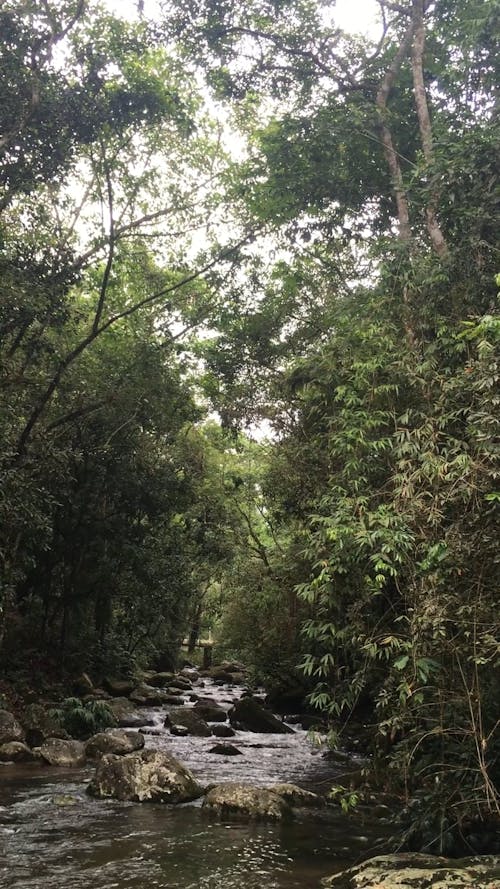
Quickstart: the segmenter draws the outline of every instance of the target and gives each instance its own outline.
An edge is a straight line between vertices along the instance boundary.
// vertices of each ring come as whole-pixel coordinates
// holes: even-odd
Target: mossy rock
[[[95,775],[88,788],[88,792],[95,797],[143,802],[180,803],[193,800],[203,795],[203,790],[187,767],[174,757],[162,751],[154,750],[143,750],[124,756],[109,754],[103,756],[97,767]]]
[[[454,860],[414,853],[379,856],[341,873],[322,880],[322,886],[334,889],[389,889],[498,889],[500,882],[500,857],[482,856],[460,860]]]
[[[243,783],[230,783],[214,786],[208,793],[203,803],[203,809],[205,813],[211,816],[224,819],[275,821],[290,817],[292,813],[291,808],[283,797],[266,788]]]

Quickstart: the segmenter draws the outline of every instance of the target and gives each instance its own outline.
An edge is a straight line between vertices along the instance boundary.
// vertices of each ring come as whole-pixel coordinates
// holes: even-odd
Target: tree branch
[[[28,419],[22,432],[19,437],[16,449],[11,462],[16,465],[25,453],[28,443],[35,428],[38,424],[67,370],[90,345],[99,336],[118,321],[133,314],[143,307],[154,303],[201,277],[221,262],[227,260],[241,248],[253,235],[248,235],[230,247],[223,249],[216,257],[194,272],[184,277],[179,281],[152,294],[126,309],[112,316],[97,327],[94,322],[89,332],[60,362],[52,378],[40,396]]]
[[[101,284],[100,292],[92,328],[93,334],[97,333],[104,308],[108,286],[113,264],[116,245],[113,212],[113,192],[111,178],[108,166],[105,164],[105,174],[108,203],[109,221],[108,255]]]

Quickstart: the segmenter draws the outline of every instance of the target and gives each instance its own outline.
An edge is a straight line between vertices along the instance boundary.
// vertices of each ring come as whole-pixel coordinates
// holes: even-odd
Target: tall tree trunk
[[[423,69],[423,63],[425,44],[424,0],[414,0],[413,7],[413,18],[414,36],[411,55],[415,103],[417,112],[422,150],[426,166],[431,175],[434,161],[433,140],[432,127],[427,99]],[[448,248],[437,218],[438,193],[436,188],[431,185],[429,197],[426,208],[426,218],[427,228],[432,245],[436,253],[442,258],[446,257],[448,253]]]
[[[405,243],[409,244],[411,237],[409,207],[399,157],[388,122],[388,114],[387,105],[390,94],[401,66],[410,49],[414,31],[414,22],[411,21],[396,54],[381,83],[376,96],[376,105],[378,113],[382,143],[384,154],[390,173],[397,209],[399,228],[399,238]]]

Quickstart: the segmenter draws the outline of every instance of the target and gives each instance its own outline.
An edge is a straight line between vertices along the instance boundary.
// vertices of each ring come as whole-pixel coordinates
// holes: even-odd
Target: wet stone
[[[262,733],[277,733],[282,734],[291,733],[294,731],[279,719],[269,710],[265,707],[260,699],[253,697],[242,697],[235,704],[229,714],[230,723],[235,727],[247,731]]]
[[[217,723],[212,726],[212,734],[217,737],[222,738],[234,737],[236,733],[234,729],[229,725],[225,723]]]
[[[143,716],[134,704],[126,698],[116,698],[106,703],[111,711],[117,722],[119,728],[138,728],[142,726],[151,726],[154,724],[152,719]]]
[[[108,753],[112,753],[118,755],[125,755],[140,749],[144,748],[144,736],[139,732],[131,730],[121,729],[112,729],[105,732],[98,733],[90,738],[85,745],[85,750],[87,757],[95,759],[100,757]]]
[[[175,673],[163,671],[165,672],[150,673],[145,675],[145,679],[148,685],[158,688],[166,688],[170,684],[172,679],[174,679]]]
[[[111,754],[103,756],[97,767],[95,775],[88,788],[88,792],[95,797],[146,802],[180,803],[194,800],[202,795],[203,790],[187,767],[174,757],[162,751],[152,750],[144,750],[121,757]]]
[[[167,715],[165,721],[165,725],[171,728],[174,726],[181,726],[186,728],[189,735],[200,737],[207,737],[211,735],[211,730],[203,718],[196,712],[194,708],[182,707],[180,708],[173,708]]]
[[[322,886],[334,889],[408,889],[480,889],[498,889],[500,877],[500,858],[491,856],[482,856],[460,860],[453,860],[416,853],[402,853],[398,854],[378,856],[338,874],[322,880]]]
[[[228,756],[242,755],[242,751],[241,751],[233,745],[228,743],[218,743],[211,748],[209,752],[212,753]]]
[[[187,726],[183,725],[174,725],[176,724],[170,726],[170,732],[173,736],[182,737],[186,737],[190,734]]]
[[[207,722],[225,722],[227,719],[227,713],[225,709],[219,706],[214,702],[210,702],[198,701],[195,705],[193,709],[197,713]]]
[[[291,809],[283,798],[269,790],[242,783],[229,783],[216,786],[209,791],[203,803],[203,810],[209,815],[221,818],[236,818],[244,820],[267,820],[271,821],[280,820],[291,815]]]
[[[0,745],[0,762],[4,763],[9,762],[33,762],[38,758],[26,744],[20,741],[11,741]]]
[[[12,741],[23,741],[25,736],[24,730],[21,725],[12,713],[4,709],[0,709],[0,744],[8,743]]]
[[[50,765],[60,767],[78,767],[84,764],[85,760],[85,745],[81,742],[73,740],[66,740],[58,738],[48,738],[40,748],[40,753],[43,759]]]
[[[134,690],[136,683],[132,680],[123,680],[106,677],[103,681],[104,688],[114,697],[126,697]]]

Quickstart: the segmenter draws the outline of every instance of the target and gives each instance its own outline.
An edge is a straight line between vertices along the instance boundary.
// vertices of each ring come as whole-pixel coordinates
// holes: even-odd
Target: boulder
[[[86,756],[90,758],[96,759],[106,754],[111,753],[118,755],[125,755],[144,748],[144,736],[139,732],[131,730],[121,729],[111,729],[107,731],[98,733],[93,736],[86,742],[85,747]]]
[[[116,698],[107,702],[107,705],[117,722],[118,727],[123,728],[138,728],[144,726],[153,725],[154,721],[143,716],[133,703],[126,698]]]
[[[284,680],[267,693],[265,700],[266,704],[272,709],[280,713],[300,711],[303,707],[308,691],[300,682],[296,682],[290,677],[289,681]]]
[[[219,723],[211,726],[212,734],[217,737],[222,738],[234,737],[235,733],[234,729],[230,725],[223,723]]]
[[[498,889],[500,877],[500,857],[481,856],[459,860],[453,860],[416,853],[399,854],[378,856],[339,874],[321,880],[323,886],[335,889],[409,889],[480,889]]]
[[[103,687],[114,697],[126,697],[133,692],[137,684],[135,681],[126,679],[116,679],[108,677],[103,678]]]
[[[180,670],[179,676],[183,677],[191,681],[198,679],[199,675],[199,670],[195,667],[186,667]]]
[[[12,713],[4,709],[0,709],[0,744],[4,744],[13,741],[23,741],[25,737],[25,733],[22,726],[17,720]]]
[[[240,670],[231,665],[228,667],[221,666],[213,668],[209,671],[207,673],[213,680],[216,684],[242,685],[246,680],[245,674]]]
[[[20,741],[11,741],[0,745],[0,762],[28,762],[37,760],[38,758],[26,744]]]
[[[181,737],[186,737],[190,734],[188,728],[183,725],[177,725],[173,724],[175,725],[170,726],[170,734],[174,736]]]
[[[67,740],[59,738],[49,738],[40,746],[40,755],[49,765],[61,767],[77,767],[83,765],[85,761],[85,746],[82,742],[74,740]]]
[[[39,746],[49,737],[57,737],[69,739],[69,735],[60,725],[56,718],[51,714],[50,709],[40,704],[30,704],[24,711],[20,718],[25,731],[26,741],[30,747]]]
[[[168,712],[164,724],[171,728],[180,726],[186,728],[189,735],[200,737],[207,737],[211,735],[211,730],[203,718],[197,713],[194,708],[182,707],[180,708],[174,708]]]
[[[199,700],[195,705],[193,709],[198,714],[207,722],[225,722],[227,719],[227,711],[223,708],[214,702],[210,702]]]
[[[316,794],[301,788],[296,785],[288,783],[272,785],[269,790],[278,795],[288,803],[291,807],[319,807],[325,805],[324,798]]]
[[[223,818],[241,818],[245,820],[280,820],[291,815],[291,809],[284,799],[266,788],[255,787],[249,784],[228,783],[215,786],[209,791],[203,803],[203,810],[210,815]]]
[[[228,743],[218,743],[211,748],[209,752],[221,755],[231,756],[238,755],[242,755],[242,751],[241,751],[232,744]]]
[[[238,662],[225,661],[206,670],[202,671],[202,675],[207,676],[215,680],[229,676],[231,681],[236,681],[232,678],[236,675],[243,675],[245,671],[244,665]]]
[[[170,684],[171,680],[175,678],[175,674],[172,672],[163,671],[159,672],[145,674],[145,679],[147,682],[147,684],[156,688],[166,688]]]
[[[110,798],[143,802],[181,803],[196,799],[203,794],[203,789],[197,782],[190,771],[177,759],[164,752],[156,750],[144,750],[121,757],[111,754],[104,755],[97,766],[96,773],[89,786],[88,791],[91,795],[101,798]]]
[[[236,728],[246,731],[265,733],[294,733],[292,729],[280,720],[269,710],[265,707],[260,699],[253,697],[245,697],[237,701],[229,714],[230,723]]]
[[[129,698],[131,701],[139,706],[161,706],[162,704],[169,703],[171,696],[167,693],[157,688],[154,688],[143,683],[138,686],[130,693]]]
[[[180,707],[185,703],[185,699],[181,696],[175,695],[169,693],[165,695],[163,703],[164,705],[169,706]],[[170,692],[170,690],[167,691]]]
[[[183,691],[192,691],[192,685],[191,681],[184,677],[176,676],[169,681],[169,690],[177,689]]]

